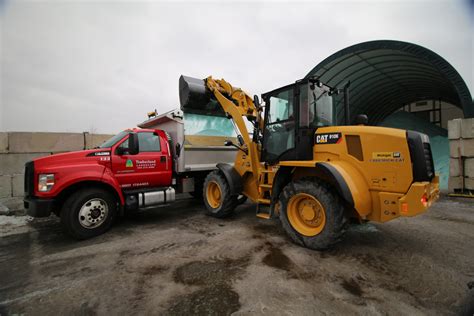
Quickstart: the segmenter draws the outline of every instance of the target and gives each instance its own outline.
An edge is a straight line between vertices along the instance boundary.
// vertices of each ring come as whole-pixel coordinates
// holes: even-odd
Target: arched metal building
[[[456,70],[442,57],[430,50],[415,44],[405,42],[388,40],[377,40],[354,45],[341,50],[328,57],[311,70],[307,76],[316,76],[329,85],[342,88],[346,82],[350,81],[350,94],[351,122],[356,115],[363,113],[368,115],[370,124],[376,124],[398,109],[407,104],[423,100],[438,100],[448,102],[462,109],[465,117],[474,117],[474,104],[467,85]],[[344,114],[342,98],[337,99],[338,118],[341,123],[344,119]]]

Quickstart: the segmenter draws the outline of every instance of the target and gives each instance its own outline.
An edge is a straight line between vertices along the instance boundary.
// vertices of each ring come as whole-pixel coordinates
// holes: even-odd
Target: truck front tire
[[[86,188],[75,192],[67,198],[61,210],[60,217],[62,226],[65,232],[77,239],[87,239],[105,233],[111,226],[117,212],[117,201],[113,194],[105,190],[98,188]]]
[[[214,217],[219,218],[224,218],[230,216],[234,210],[237,205],[237,196],[230,194],[230,187],[225,178],[220,171],[216,170],[208,174],[204,182],[203,191],[204,202],[207,210],[207,214]]]

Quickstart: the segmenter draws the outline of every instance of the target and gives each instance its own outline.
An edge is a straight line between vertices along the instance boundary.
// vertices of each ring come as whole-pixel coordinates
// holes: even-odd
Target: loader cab
[[[309,160],[313,159],[313,155],[314,135],[317,128],[327,126],[331,126],[336,124],[336,119],[335,102],[333,102],[333,96],[337,90],[331,88],[323,84],[318,80],[309,78],[281,88],[272,91],[262,95],[263,100],[265,103],[265,112],[263,136],[263,147],[261,160],[268,163],[273,164],[283,160]]]

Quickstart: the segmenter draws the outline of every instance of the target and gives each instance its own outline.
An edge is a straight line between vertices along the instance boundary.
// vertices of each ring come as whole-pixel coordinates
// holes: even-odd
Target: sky
[[[442,56],[455,67],[467,84],[472,94],[474,90],[473,58],[474,52],[474,16],[470,0],[353,1],[271,2],[213,2],[181,1],[177,2],[93,1],[18,1],[0,0],[0,131],[35,131],[113,133],[134,126],[146,119],[146,113],[155,109],[160,113],[179,107],[178,80],[181,74],[201,78],[211,75],[216,78],[223,78],[252,95],[260,94],[293,82],[303,77],[318,63],[333,53],[348,46],[370,40],[390,39],[411,42],[432,50]]]

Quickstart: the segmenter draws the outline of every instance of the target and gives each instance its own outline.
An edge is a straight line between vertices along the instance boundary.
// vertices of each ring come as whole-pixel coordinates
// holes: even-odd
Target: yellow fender
[[[372,200],[368,185],[365,180],[365,177],[354,166],[347,162],[343,161],[331,161],[329,162],[320,162],[316,163],[316,167],[320,169],[327,174],[330,173],[332,177],[336,182],[339,193],[344,200],[353,206],[361,218],[366,216],[372,211]]]

